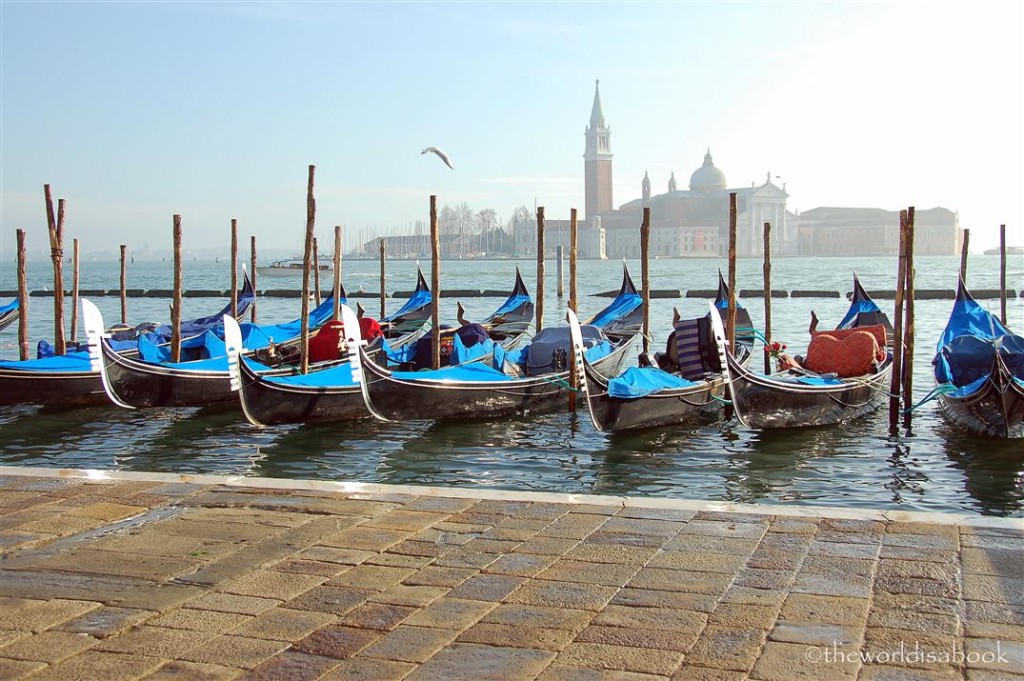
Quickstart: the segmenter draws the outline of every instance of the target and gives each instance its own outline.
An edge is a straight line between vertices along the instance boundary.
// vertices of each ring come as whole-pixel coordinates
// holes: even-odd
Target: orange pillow
[[[834,373],[841,378],[865,375],[870,373],[874,362],[878,356],[879,349],[875,335],[867,331],[851,329],[852,333],[844,333],[842,339],[824,332],[814,334],[808,347],[807,356],[804,362],[805,368],[818,373]]]
[[[812,333],[812,341],[815,336],[823,334],[830,336],[838,340],[842,340],[853,334],[860,332],[867,332],[871,334],[875,337],[879,350],[875,357],[877,361],[884,361],[887,355],[887,335],[884,325],[875,325],[848,329],[825,331],[817,331]]]

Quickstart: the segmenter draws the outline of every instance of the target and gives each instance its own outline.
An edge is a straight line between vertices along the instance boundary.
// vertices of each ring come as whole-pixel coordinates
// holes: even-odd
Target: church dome
[[[694,172],[691,176],[689,186],[691,191],[706,193],[710,193],[717,190],[724,190],[727,186],[726,178],[723,172],[714,166],[709,149],[704,158],[703,165]]]

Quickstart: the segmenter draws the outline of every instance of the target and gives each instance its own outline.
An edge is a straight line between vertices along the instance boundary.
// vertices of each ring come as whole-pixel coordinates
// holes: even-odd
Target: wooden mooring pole
[[[649,258],[650,236],[650,207],[644,206],[642,216],[642,223],[640,229],[641,263],[642,295],[642,351],[645,355],[650,350],[650,328],[649,323],[650,301]]]
[[[437,212],[436,195],[430,195],[430,217],[431,259],[432,268],[431,275],[431,322],[432,326],[431,341],[431,365],[434,370],[440,368],[440,356],[441,330],[439,316],[440,288],[439,279],[440,257],[439,226]]]
[[[312,245],[312,264],[314,296],[315,307],[319,307],[321,303],[320,263],[318,251],[318,239],[314,235]]]
[[[574,313],[578,311],[577,294],[577,242],[578,234],[577,211],[574,207],[570,210],[569,283],[569,295],[568,306]],[[576,393],[578,378],[577,373],[574,369],[569,375],[570,390],[569,395],[569,412],[575,412],[577,408]]]
[[[171,315],[172,334],[171,339],[171,362],[179,362],[181,358],[181,318],[182,296],[182,234],[181,215],[175,214],[172,219],[173,261],[173,293]]]
[[[563,271],[564,257],[563,246],[559,244],[556,248],[556,272],[557,282],[556,295],[561,300],[564,296]]]
[[[27,253],[25,244],[26,232],[22,229],[16,229],[17,257],[18,296],[19,304],[19,329],[18,333],[19,357],[22,361],[29,359],[29,339],[28,319],[29,297],[27,286]]]
[[[127,277],[127,244],[120,244],[120,275],[119,284],[121,324],[127,324],[127,287],[126,283]]]
[[[304,260],[301,311],[300,344],[300,373],[304,374],[308,373],[309,365],[309,306],[310,270],[315,230],[315,217],[316,207],[314,195],[315,165],[309,165],[308,170],[307,195],[307,216],[304,246]]]
[[[544,207],[538,207],[536,215],[537,217],[537,287],[536,316],[535,331],[539,333],[543,328],[544,302],[544,230],[545,226]]]
[[[1006,248],[1006,225],[1001,223],[1000,228],[1000,320],[1004,327],[1007,323],[1007,293],[1006,270],[1007,263]]]
[[[570,239],[569,262],[569,298],[568,305],[574,312],[578,312],[577,271],[578,226],[577,221],[577,209],[574,208],[570,210]]]
[[[772,320],[771,313],[771,240],[770,236],[771,230],[771,222],[765,222],[763,233],[763,279],[765,318],[764,372],[767,376],[772,373],[772,360],[770,352],[772,333],[771,324]]]
[[[729,352],[735,354],[736,298],[737,217],[737,192],[731,192],[729,198],[729,247],[728,254],[728,284],[729,290],[728,295],[727,326],[726,330]]]
[[[911,423],[911,409],[913,405],[913,370],[915,327],[915,279],[914,256],[914,233],[915,209],[912,205],[907,211],[906,262],[906,281],[905,288],[906,310],[906,320],[904,326],[904,344],[905,350],[902,370],[903,374],[903,391],[904,427],[909,430]]]
[[[903,338],[904,306],[904,289],[906,281],[906,252],[907,224],[908,218],[907,211],[903,210],[900,214],[898,270],[896,284],[893,321],[894,327],[892,368],[889,405],[889,420],[890,434],[895,435],[898,428],[902,379],[902,362],[904,353]]]
[[[968,250],[970,238],[970,229],[963,229],[963,237],[961,253],[960,274],[960,278],[965,284],[967,279],[967,272]]]
[[[332,288],[333,310],[333,318],[335,321],[340,320],[341,290],[341,272],[343,241],[342,227],[336,224],[335,229],[333,264],[333,284]]]
[[[54,318],[54,355],[64,355],[66,351],[64,320],[63,254],[63,239],[65,204],[65,199],[59,199],[56,220],[54,215],[50,184],[45,184],[44,189],[44,197],[46,205],[49,239],[51,250],[51,259],[53,266]]]
[[[231,218],[231,245],[230,243],[231,284],[230,302],[231,308],[231,317],[237,320],[238,312],[238,279],[237,275],[238,269],[238,236],[237,219]]]
[[[384,238],[380,236],[379,240],[380,276],[380,319],[383,319],[386,315],[386,267],[385,263],[386,257],[386,242]]]
[[[257,247],[256,236],[252,235],[250,239],[250,247],[251,251],[250,258],[251,271],[250,274],[250,280],[255,293],[257,282]],[[251,308],[251,321],[255,324],[257,316],[257,300],[255,296]]]
[[[76,237],[73,241],[73,268],[72,291],[71,326],[71,341],[77,344],[78,310],[79,291],[80,277],[80,250],[79,241]]]

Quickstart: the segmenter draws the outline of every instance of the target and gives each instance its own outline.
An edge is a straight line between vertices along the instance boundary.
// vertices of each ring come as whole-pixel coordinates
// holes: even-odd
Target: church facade
[[[585,130],[584,167],[585,210],[578,218],[578,256],[582,258],[640,257],[639,231],[644,207],[650,207],[651,225],[650,256],[655,257],[720,257],[728,255],[730,195],[736,193],[738,257],[763,257],[764,223],[771,223],[771,254],[783,256],[812,255],[872,256],[898,254],[899,212],[880,209],[842,207],[818,208],[798,214],[788,211],[786,187],[774,184],[770,171],[761,185],[752,181],[749,187],[729,187],[724,172],[715,165],[709,148],[700,166],[690,176],[688,185],[680,190],[674,172],[669,176],[664,193],[653,194],[651,181],[646,172],[640,183],[641,197],[613,208],[611,130],[604,113],[597,81],[589,122]],[[926,255],[958,254],[963,239],[958,214],[943,208],[915,211],[915,253]],[[523,213],[514,220],[516,251],[523,255],[536,254],[536,216]],[[569,220],[545,220],[545,250],[553,254],[560,245],[568,249]]]

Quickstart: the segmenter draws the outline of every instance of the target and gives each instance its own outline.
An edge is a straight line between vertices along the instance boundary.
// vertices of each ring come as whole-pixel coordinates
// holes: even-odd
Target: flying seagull
[[[449,168],[454,169],[454,167],[449,158],[447,154],[442,150],[436,147],[431,146],[424,149],[421,153],[421,155],[429,153],[433,153],[437,155]]]

